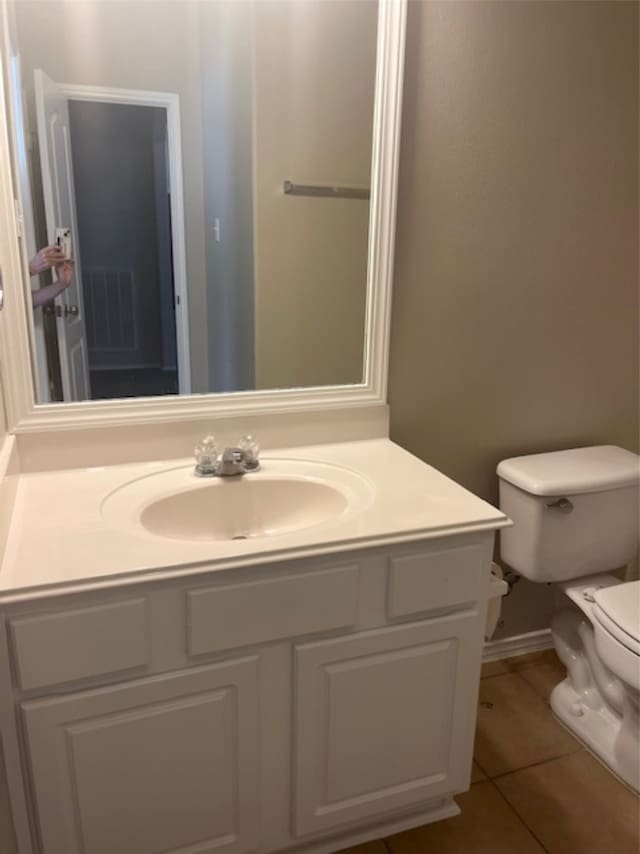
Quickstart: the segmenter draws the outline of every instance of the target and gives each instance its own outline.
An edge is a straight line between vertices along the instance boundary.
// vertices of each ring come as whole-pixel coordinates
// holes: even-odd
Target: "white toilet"
[[[568,676],[552,692],[551,705],[556,716],[629,786],[640,791],[640,581],[623,582],[609,572],[633,561],[638,549],[640,521],[640,457],[616,446],[598,446],[512,458],[499,463],[500,508],[514,521],[514,526],[501,532],[501,558],[518,573],[534,582],[555,582],[564,595],[551,624],[556,653],[567,668]]]

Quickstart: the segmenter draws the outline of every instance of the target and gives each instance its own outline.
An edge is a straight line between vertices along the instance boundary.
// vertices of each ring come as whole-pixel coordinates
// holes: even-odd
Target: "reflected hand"
[[[64,289],[68,288],[72,283],[74,271],[74,262],[69,260],[64,260],[63,262],[55,265],[55,268],[58,282],[62,285]]]
[[[31,276],[44,272],[52,267],[59,265],[64,261],[64,255],[62,249],[58,246],[51,245],[40,249],[36,255],[29,261],[29,271]]]

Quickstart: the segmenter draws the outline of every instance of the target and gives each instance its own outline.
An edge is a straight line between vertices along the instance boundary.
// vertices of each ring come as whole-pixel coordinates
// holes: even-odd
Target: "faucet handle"
[[[211,435],[207,435],[194,447],[194,455],[196,462],[196,474],[202,476],[209,476],[215,474],[217,467],[218,454],[215,437]]]
[[[260,466],[259,460],[260,446],[253,436],[247,434],[240,439],[239,447],[244,455],[244,464],[246,469],[251,470],[257,470]]]

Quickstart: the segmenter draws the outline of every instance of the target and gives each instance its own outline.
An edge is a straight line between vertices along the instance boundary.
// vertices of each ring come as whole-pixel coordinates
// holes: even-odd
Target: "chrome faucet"
[[[260,468],[259,455],[259,445],[251,436],[247,435],[242,439],[237,447],[226,447],[219,457],[214,436],[208,435],[194,448],[194,455],[196,460],[195,475],[202,477],[233,477],[256,471]]]
[[[238,447],[227,447],[224,450],[217,466],[216,474],[223,477],[240,475],[245,473],[245,455],[243,450]]]

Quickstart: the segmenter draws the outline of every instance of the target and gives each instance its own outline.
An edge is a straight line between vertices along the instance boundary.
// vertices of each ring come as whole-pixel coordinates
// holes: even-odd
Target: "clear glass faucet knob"
[[[251,468],[257,468],[260,450],[259,442],[252,436],[248,434],[243,436],[239,444],[239,448],[243,451],[245,458],[245,465]]]
[[[216,467],[218,454],[215,437],[211,435],[207,435],[194,447],[194,454],[196,461],[198,470],[204,473],[214,471]]]

